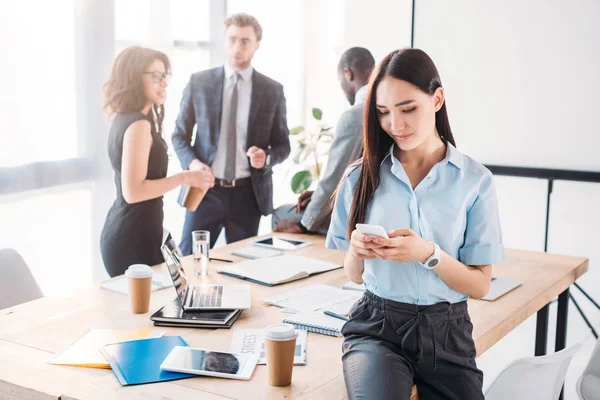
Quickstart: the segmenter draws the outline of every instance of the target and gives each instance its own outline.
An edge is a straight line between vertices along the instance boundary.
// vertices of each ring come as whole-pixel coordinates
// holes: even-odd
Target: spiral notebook
[[[295,328],[311,332],[333,336],[341,336],[341,330],[346,321],[333,317],[324,314],[323,311],[310,311],[312,312],[307,312],[290,315],[283,320],[284,323],[288,323],[294,325]]]

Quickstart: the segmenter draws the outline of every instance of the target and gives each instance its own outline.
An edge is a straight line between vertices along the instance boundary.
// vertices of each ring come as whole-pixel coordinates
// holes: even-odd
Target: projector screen
[[[600,171],[600,19],[600,0],[494,0],[488,1],[466,0],[417,0],[415,10],[414,47],[422,49],[430,55],[439,70],[445,90],[450,122],[459,150],[483,163],[510,166]]]

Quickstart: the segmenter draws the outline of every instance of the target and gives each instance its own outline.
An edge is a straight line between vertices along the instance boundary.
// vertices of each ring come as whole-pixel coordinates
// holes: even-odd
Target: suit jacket
[[[344,112],[340,118],[336,127],[336,135],[330,147],[327,165],[324,173],[301,220],[302,225],[310,231],[326,234],[329,227],[332,211],[332,196],[346,169],[351,163],[362,157],[363,147],[363,113],[364,103],[360,102]]]
[[[184,92],[172,140],[176,152],[184,170],[188,169],[190,163],[196,159],[211,167],[218,147],[221,125],[222,102],[224,79],[224,67],[219,67],[193,74]],[[273,196],[272,167],[286,159],[290,153],[289,132],[286,119],[286,104],[282,85],[254,70],[252,76],[252,88],[247,137],[247,148],[256,146],[266,151],[270,156],[270,163],[261,169],[251,168],[251,178],[254,192],[261,213],[268,216],[273,210],[272,200]],[[191,145],[194,124],[197,128],[195,144]]]

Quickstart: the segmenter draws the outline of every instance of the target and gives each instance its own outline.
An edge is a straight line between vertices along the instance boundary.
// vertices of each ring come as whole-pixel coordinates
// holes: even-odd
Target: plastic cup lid
[[[148,265],[142,264],[133,264],[126,270],[125,275],[131,278],[144,278],[153,277],[154,273],[152,269]]]
[[[297,336],[297,332],[293,325],[289,324],[275,324],[269,326],[265,328],[264,334],[267,339],[275,341],[285,341],[295,339]]]

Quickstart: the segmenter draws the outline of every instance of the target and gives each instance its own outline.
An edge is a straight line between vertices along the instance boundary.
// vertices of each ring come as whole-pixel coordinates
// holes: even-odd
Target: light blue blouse
[[[460,152],[448,142],[445,158],[434,166],[429,173],[414,190],[401,164],[393,155],[393,146],[381,164],[379,185],[367,210],[365,223],[382,225],[386,231],[408,227],[425,239],[438,244],[442,250],[467,265],[484,265],[501,263],[506,259],[499,220],[496,192],[491,172],[482,165]],[[363,278],[367,289],[380,297],[405,303],[427,305],[442,302],[456,303],[465,300],[467,296],[452,289],[432,270],[428,270],[416,262],[399,262],[377,259],[371,259],[364,262]],[[352,191],[357,181],[360,169],[355,165],[346,171],[336,200],[326,241],[326,247],[346,251],[350,245],[346,234],[348,217],[352,201]]]

